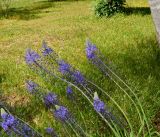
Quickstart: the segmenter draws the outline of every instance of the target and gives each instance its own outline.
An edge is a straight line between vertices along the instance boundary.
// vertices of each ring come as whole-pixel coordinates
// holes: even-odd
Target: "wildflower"
[[[66,89],[66,91],[67,95],[71,95],[73,92],[71,86],[68,86]]]
[[[62,74],[66,74],[70,72],[70,70],[71,66],[64,61],[62,60],[60,61],[59,62],[59,70]]]
[[[14,134],[16,136],[31,137],[35,136],[36,134],[36,137],[41,137],[41,135],[37,133],[25,123],[23,122],[19,119],[10,114],[8,113],[10,112],[6,112],[6,109],[1,108],[0,110],[1,116],[1,120],[0,125],[6,133],[10,136],[12,136]]]
[[[68,120],[70,116],[69,112],[67,108],[62,106],[57,106],[56,104],[56,110],[54,112],[55,117],[60,120],[65,122],[66,121]]]
[[[39,86],[37,84],[29,80],[27,81],[26,82],[26,87],[29,92],[33,94],[34,93],[38,90],[35,89]]]
[[[105,103],[99,99],[99,98],[96,92],[95,91],[94,98],[94,108],[97,112],[101,112],[105,111]]]
[[[73,74],[73,78],[75,81],[76,82],[79,84],[83,84],[84,82],[84,78],[82,74],[78,71],[75,71]]]
[[[42,53],[45,57],[46,56],[52,53],[54,51],[52,49],[48,47],[45,41],[44,40],[42,45],[43,49]]]
[[[57,137],[57,135],[54,130],[53,128],[49,127],[47,128],[46,129],[46,133],[52,136],[53,137]]]
[[[32,64],[38,60],[39,58],[40,60],[40,57],[36,52],[31,50],[32,49],[27,49],[26,53],[25,58],[27,64]]]
[[[86,54],[88,59],[94,59],[96,56],[95,51],[96,53],[97,49],[95,45],[94,45],[89,41],[87,41],[86,44]]]
[[[72,101],[75,101],[75,97],[73,93],[72,87],[69,85],[68,87],[67,85],[66,92],[67,98]]]
[[[12,115],[7,113],[5,113],[1,114],[1,116],[3,121],[1,122],[1,126],[3,129],[8,135],[11,134],[12,131],[18,135],[20,135],[20,132],[18,128],[17,127],[19,124],[18,120],[13,116]]]
[[[50,93],[46,93],[48,94],[44,96],[44,101],[45,105],[49,108],[54,105],[58,103],[57,95],[51,92],[48,92]]]
[[[50,134],[54,131],[53,128],[48,127],[47,129],[46,127],[46,131],[49,135]]]
[[[3,123],[2,121],[1,125],[4,130],[5,131],[6,131],[14,124],[15,118],[13,116],[6,113],[2,114]]]

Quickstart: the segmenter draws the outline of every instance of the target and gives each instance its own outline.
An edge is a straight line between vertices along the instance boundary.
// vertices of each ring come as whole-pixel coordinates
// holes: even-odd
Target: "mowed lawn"
[[[33,100],[31,96],[27,92],[25,86],[25,80],[31,79],[46,87],[46,84],[42,79],[32,72],[29,69],[25,63],[24,56],[27,48],[31,48],[37,51],[41,46],[42,41],[44,40],[64,59],[71,63],[74,67],[78,69],[89,79],[101,86],[123,106],[124,111],[131,115],[133,123],[136,125],[136,116],[134,117],[131,107],[125,98],[122,92],[112,82],[107,79],[87,61],[85,54],[85,42],[87,38],[91,40],[112,63],[114,71],[118,73],[135,91],[139,97],[142,103],[147,116],[147,117],[151,119],[150,125],[153,123],[154,117],[160,109],[160,52],[157,47],[156,34],[149,7],[147,0],[127,0],[127,12],[123,14],[118,14],[110,18],[98,18],[94,16],[93,5],[94,1],[78,1],[50,2],[38,0],[16,0],[11,7],[11,9],[8,14],[8,19],[1,18],[0,23],[0,100],[8,103],[12,108],[13,113],[29,123],[38,130],[44,134],[44,128],[50,125],[54,126],[55,128],[61,136],[65,136],[65,132],[61,125],[57,123],[51,115],[45,110],[43,105]],[[100,136],[99,130],[103,130],[104,122],[99,127],[94,119],[90,119],[92,114],[84,112],[84,118],[86,122],[86,131],[92,135],[97,133]],[[65,100],[65,90],[56,87],[56,83],[49,89],[53,89],[60,97]],[[75,115],[78,117],[80,113],[75,111]],[[65,105],[72,109],[72,105]]]

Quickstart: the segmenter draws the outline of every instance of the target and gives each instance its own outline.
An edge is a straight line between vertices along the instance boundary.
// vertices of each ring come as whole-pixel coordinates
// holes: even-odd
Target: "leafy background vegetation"
[[[58,54],[84,73],[87,77],[102,87],[120,103],[122,103],[125,111],[130,111],[130,106],[125,99],[123,101],[123,95],[119,89],[115,87],[115,85],[103,76],[100,72],[87,62],[85,55],[85,44],[86,38],[90,38],[108,59],[112,62],[114,70],[119,73],[128,84],[131,85],[139,97],[145,110],[147,117],[152,119],[160,109],[160,72],[160,55],[156,39],[155,31],[147,0],[143,0],[139,1],[135,0],[127,0],[127,12],[119,14],[117,14],[111,18],[97,18],[93,13],[92,1],[70,1],[52,2],[37,0],[15,0],[8,11],[7,19],[0,13],[1,20],[0,21],[0,99],[6,102],[12,106],[12,113],[26,121],[38,130],[43,133],[45,128],[49,124],[53,125],[60,132],[65,136],[59,127],[61,126],[55,122],[51,115],[48,115],[42,104],[31,98],[26,91],[25,86],[25,80],[29,78],[36,81],[45,87],[48,87],[59,95],[65,103],[65,88],[56,85],[58,84],[50,85],[37,76],[29,70],[24,61],[25,49],[29,47],[36,50],[41,47],[42,40],[47,41],[48,45],[55,49]],[[91,120],[91,114],[88,112],[84,112],[87,130],[94,136],[95,130],[99,135],[98,130],[105,132],[103,123],[100,124],[93,119]],[[136,124],[136,117],[133,117],[133,124]],[[75,111],[71,103],[66,104],[71,107]],[[78,117],[79,113],[75,115]],[[88,126],[92,124],[92,127]]]

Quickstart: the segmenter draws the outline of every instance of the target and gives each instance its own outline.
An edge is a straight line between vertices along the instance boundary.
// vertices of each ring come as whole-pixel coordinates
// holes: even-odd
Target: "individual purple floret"
[[[42,48],[43,48],[42,53],[45,57],[46,56],[52,53],[54,51],[52,49],[48,47],[45,41],[43,41]]]
[[[86,46],[86,54],[88,59],[94,59],[96,57],[96,53],[97,49],[95,45],[94,45],[88,40],[87,39]]]
[[[64,61],[62,60],[60,61],[59,62],[59,70],[62,74],[66,74],[70,72],[70,70],[71,66]]]
[[[51,92],[47,93],[44,97],[44,102],[47,108],[49,108],[57,104],[58,102],[57,95]]]
[[[72,86],[67,86],[66,91],[67,95],[71,95],[73,92],[72,88],[70,87]]]
[[[29,80],[27,81],[26,82],[26,87],[29,92],[33,94],[38,90],[35,89],[39,86],[37,84]]]
[[[49,135],[50,134],[55,130],[52,128],[48,127],[47,129],[46,127],[46,131]]]
[[[63,106],[57,106],[56,104],[56,110],[54,112],[55,117],[60,120],[64,122],[67,122],[65,121],[69,120],[70,116],[69,112],[67,108]]]
[[[84,76],[78,71],[75,71],[73,74],[73,79],[74,79],[76,83],[80,84],[84,84],[85,78],[84,80]]]
[[[105,110],[105,103],[99,99],[99,98],[96,92],[95,91],[94,98],[94,109],[98,112],[104,112]]]
[[[47,128],[46,129],[46,133],[50,135],[52,136],[50,137],[57,137],[57,135],[54,130],[53,128],[49,127]]]
[[[27,64],[32,64],[38,60],[39,59],[40,59],[39,53],[38,55],[35,51],[30,50],[32,49],[27,49],[26,53],[25,58]]]
[[[73,99],[75,99],[72,88],[69,84],[66,89],[66,94],[68,99],[72,101],[76,101]]]

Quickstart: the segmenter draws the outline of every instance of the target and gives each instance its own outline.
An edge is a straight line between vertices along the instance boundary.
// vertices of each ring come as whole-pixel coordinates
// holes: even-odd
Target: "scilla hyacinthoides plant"
[[[78,90],[79,90],[82,95],[88,100],[90,104],[94,107],[93,101],[94,97],[94,90],[91,88],[89,86],[88,80],[77,70],[73,68],[70,64],[66,63],[64,60],[60,59],[56,53],[45,44],[45,47],[43,44],[42,55],[42,56],[39,55],[35,52],[31,50],[27,50],[25,58],[26,58],[26,62],[30,68],[39,74],[43,74],[47,75],[47,79],[48,77],[60,80],[74,87]],[[103,115],[99,112],[96,111],[101,118],[107,123],[113,132],[115,132],[115,130],[112,126],[108,119]],[[114,120],[110,120],[113,122],[114,121],[118,125],[120,124],[121,126],[119,127],[123,127],[121,121],[120,122],[117,118],[118,121]],[[118,107],[118,103],[112,99],[112,100]],[[111,118],[116,117],[110,112],[110,116],[111,114],[114,116],[109,118]],[[123,112],[119,105],[119,107],[118,108]],[[49,51],[51,52],[48,52]],[[31,59],[32,58],[34,59]],[[45,78],[46,80],[46,77]]]
[[[102,114],[107,120],[113,122],[113,123],[117,123],[118,122],[118,121],[112,114],[109,110],[110,109],[106,107],[105,103],[101,100],[100,99],[98,96],[97,92],[95,92],[94,95],[94,109],[98,112]],[[119,123],[118,123],[120,127],[121,125],[122,130],[124,127],[122,127],[121,123]]]
[[[59,103],[58,98],[56,94],[50,91],[47,91],[40,86],[34,82],[30,80],[27,80],[26,83],[26,87],[29,93],[30,93],[40,100],[42,100],[44,104],[46,107],[46,108],[50,108],[49,109],[54,107],[54,105],[58,105]]]
[[[147,130],[146,134],[149,136],[151,136],[150,129],[148,123],[148,121],[145,115],[144,111],[140,102],[140,101],[137,96],[128,84],[123,80],[113,71],[109,65],[109,61],[108,64],[106,64],[104,59],[103,57],[104,57],[100,52],[96,46],[88,40],[86,42],[86,56],[89,61],[90,62],[96,66],[104,75],[112,80],[127,96],[131,101],[136,109],[137,112],[140,120],[139,129],[138,134],[136,136],[144,133],[141,132],[145,132],[147,126]],[[136,131],[133,128],[132,127],[131,130],[131,134],[137,134],[132,132]],[[100,90],[104,90],[102,89],[98,87]],[[129,90],[130,92],[132,95],[129,94]],[[134,96],[135,100],[133,98]]]
[[[72,129],[77,136],[83,136],[85,137],[86,135],[86,134],[79,124],[76,121],[73,116],[66,107],[62,106],[59,105],[61,104],[59,100],[58,101],[58,96],[54,93],[50,91],[48,92],[46,92],[46,90],[34,82],[33,82],[29,80],[27,81],[26,82],[26,87],[29,93],[30,93],[35,96],[35,97],[43,102],[46,107],[47,108],[49,109],[51,113],[55,116],[55,118],[63,124],[67,125],[72,128]]]
[[[16,136],[23,137],[43,137],[37,132],[30,126],[26,123],[20,119],[14,116],[10,113],[9,112],[7,109],[1,106],[0,111],[0,125],[4,131],[7,135],[12,137]]]

